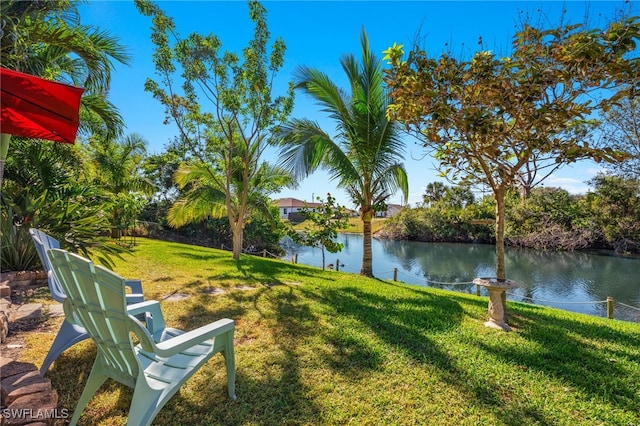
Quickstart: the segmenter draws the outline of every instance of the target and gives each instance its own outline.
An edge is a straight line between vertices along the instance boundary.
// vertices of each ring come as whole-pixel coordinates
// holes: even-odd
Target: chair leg
[[[76,406],[70,422],[70,426],[76,425],[84,409],[95,393],[106,380],[108,377],[103,371],[101,365],[100,359],[96,359],[84,389]]]
[[[155,418],[158,413],[168,400],[164,391],[152,389],[148,386],[144,386],[144,380],[138,380],[134,391],[127,421],[127,426],[149,426]]]
[[[234,340],[234,336],[233,331],[226,333],[225,338],[225,348],[222,354],[225,360],[226,370],[227,374],[228,394],[231,399],[236,400],[237,398],[235,391],[235,363]]]
[[[56,360],[60,356],[63,351],[79,342],[88,338],[89,336],[84,328],[77,325],[72,324],[65,319],[62,324],[46,357],[40,369],[40,373],[43,377],[48,370],[52,362]]]

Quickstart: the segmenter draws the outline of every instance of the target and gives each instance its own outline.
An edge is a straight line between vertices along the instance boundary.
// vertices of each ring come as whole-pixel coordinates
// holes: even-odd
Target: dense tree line
[[[621,253],[640,253],[640,181],[615,175],[600,174],[588,182],[593,190],[584,195],[574,195],[563,189],[539,187],[532,190],[528,198],[523,199],[519,191],[509,190],[506,199],[506,212],[505,237],[506,245],[544,250],[606,249]],[[389,219],[378,237],[433,242],[468,242],[495,243],[493,225],[489,219],[494,218],[494,201],[486,196],[467,203],[460,203],[456,194],[469,192],[466,188],[429,184],[425,193],[425,203],[415,208],[405,209],[399,214]],[[434,199],[434,187],[440,188],[439,195]]]
[[[270,46],[265,7],[255,0],[248,1],[249,17],[255,25],[254,38],[241,55],[222,51],[218,37],[193,34],[181,39],[170,17],[151,1],[136,0],[139,12],[153,19],[154,63],[160,79],[147,81],[145,88],[166,107],[167,117],[179,127],[179,135],[159,154],[147,155],[147,142],[139,135],[124,135],[124,120],[107,98],[112,62],[129,63],[128,50],[105,31],[81,25],[76,3],[66,1],[30,2],[2,1],[3,36],[0,50],[3,66],[84,87],[78,143],[71,147],[16,137],[7,158],[6,181],[2,188],[2,267],[25,270],[36,265],[37,257],[27,231],[29,227],[42,227],[74,251],[97,253],[108,265],[110,256],[125,250],[108,239],[134,233],[218,247],[233,247],[235,259],[243,251],[278,250],[278,240],[287,232],[271,199],[283,186],[292,186],[317,169],[325,169],[359,209],[364,231],[362,275],[372,275],[371,219],[391,195],[399,191],[407,198],[408,182],[402,161],[405,145],[398,122],[417,126],[449,177],[488,184],[495,196],[477,198],[469,188],[430,184],[421,208],[407,209],[388,223],[385,236],[426,241],[484,242],[547,249],[607,248],[622,252],[640,252],[638,185],[637,58],[632,53],[640,33],[638,18],[615,22],[600,34],[576,25],[547,30],[526,26],[513,37],[513,59],[498,58],[485,50],[462,62],[447,56],[430,58],[418,48],[403,62],[401,45],[386,51],[392,69],[383,70],[384,61],[372,52],[363,29],[361,59],[346,53],[340,60],[351,90],[340,88],[322,71],[300,65],[286,94],[272,95],[272,76],[283,66],[285,42],[277,37]],[[581,197],[556,189],[535,188],[537,170],[573,162],[581,158],[615,161],[621,177],[600,175],[591,182],[594,191]],[[290,118],[294,88],[315,99],[336,126],[334,137],[310,118]],[[608,125],[599,144],[585,137],[598,123],[588,117],[601,109]],[[583,95],[602,88],[610,88],[615,97],[597,105],[582,105]],[[268,164],[260,158],[268,143],[280,147],[279,165]],[[549,94],[568,80],[574,83],[564,97],[549,101]],[[524,200],[510,187],[524,186]],[[500,232],[484,222],[496,218]]]

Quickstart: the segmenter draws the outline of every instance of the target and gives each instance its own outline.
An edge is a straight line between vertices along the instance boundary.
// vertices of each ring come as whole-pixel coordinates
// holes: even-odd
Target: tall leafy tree
[[[372,276],[371,223],[375,208],[383,203],[399,189],[407,199],[408,191],[408,179],[402,160],[405,149],[397,125],[386,117],[388,99],[383,81],[381,61],[371,52],[365,30],[361,33],[362,59],[360,64],[352,54],[343,55],[340,62],[350,85],[350,94],[343,91],[324,73],[316,69],[301,67],[296,71],[297,88],[315,99],[322,109],[336,124],[337,135],[333,138],[321,128],[317,122],[309,119],[293,119],[281,128],[279,135],[282,147],[280,156],[282,164],[299,178],[303,178],[319,169],[327,170],[340,187],[345,189],[354,203],[358,206],[363,225],[363,257],[361,275]]]
[[[259,179],[261,172],[261,157],[268,143],[269,129],[287,119],[293,104],[293,89],[291,84],[287,95],[273,98],[272,93],[274,79],[284,60],[285,43],[278,37],[269,49],[270,33],[267,28],[266,9],[257,1],[248,1],[249,15],[255,26],[252,39],[242,53],[242,57],[232,52],[222,52],[222,42],[213,33],[205,36],[194,33],[183,39],[178,34],[172,19],[165,15],[159,7],[146,0],[137,0],[136,4],[142,13],[153,18],[153,30],[152,39],[156,46],[153,60],[161,81],[147,80],[146,89],[166,107],[167,117],[177,125],[181,142],[187,146],[192,159],[191,165],[186,167],[184,175],[190,176],[194,173],[205,173],[208,187],[224,194],[224,208],[233,236],[233,258],[238,260],[242,251],[244,226],[250,212],[251,194],[259,191],[252,187]],[[197,216],[173,213],[173,223],[180,223],[179,217],[195,220]],[[178,78],[182,81],[181,92],[173,80]],[[216,217],[222,211],[216,208],[211,214]],[[190,197],[185,197],[183,201],[198,202]],[[182,204],[185,213],[190,207]]]
[[[610,168],[613,172],[632,179],[640,180],[640,95],[636,93],[634,97],[623,98],[619,102],[615,104],[604,114],[603,131],[604,136],[603,141],[604,145],[612,146],[626,153],[627,157],[623,161],[611,164]]]
[[[586,28],[579,25],[563,25],[556,28],[542,29],[525,24],[513,37],[512,51],[509,56],[499,57],[489,51],[479,51],[469,60],[459,60],[445,53],[438,57],[431,57],[418,46],[413,47],[405,61],[403,46],[394,45],[385,52],[391,66],[386,75],[393,101],[388,114],[413,128],[426,147],[433,150],[443,172],[449,176],[487,185],[491,188],[496,202],[496,277],[502,280],[506,278],[504,252],[505,195],[510,187],[514,186],[528,163],[536,158],[553,158],[556,163],[569,163],[586,158],[612,161],[620,157],[610,147],[596,148],[583,138],[584,130],[593,114],[639,87],[639,60],[633,53],[640,34],[640,17],[612,21],[604,30]]]

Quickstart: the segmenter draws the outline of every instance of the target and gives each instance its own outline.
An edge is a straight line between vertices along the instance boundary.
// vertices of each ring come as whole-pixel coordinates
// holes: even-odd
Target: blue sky
[[[419,31],[423,38],[422,46],[436,56],[449,45],[457,54],[468,55],[478,50],[480,36],[483,48],[499,53],[507,52],[512,36],[521,20],[529,16],[537,23],[540,18],[548,25],[559,24],[562,10],[566,10],[566,20],[573,23],[588,22],[591,26],[602,28],[623,8],[638,13],[638,4],[613,0],[596,2],[576,1],[559,2],[555,1],[445,1],[264,1],[269,29],[273,37],[282,37],[287,47],[284,67],[279,73],[274,95],[282,94],[296,67],[304,65],[323,70],[340,86],[347,87],[338,61],[343,54],[352,53],[360,57],[360,31],[366,29],[373,52],[381,52],[394,43],[410,45]],[[164,108],[143,89],[145,78],[155,77],[152,59],[153,46],[150,40],[150,19],[138,14],[132,1],[92,1],[80,7],[82,23],[97,26],[115,36],[128,48],[133,58],[130,66],[116,65],[109,98],[119,109],[127,125],[126,133],[140,133],[148,142],[148,152],[159,153],[177,133],[173,126],[164,125]],[[223,45],[223,49],[239,53],[251,38],[253,28],[245,1],[161,1],[157,2],[167,15],[174,18],[179,34],[184,37],[193,32],[217,34]],[[424,188],[428,183],[438,180],[435,163],[418,144],[408,139],[405,162],[409,177],[410,190],[409,203],[413,205],[421,200]],[[294,197],[309,201],[315,196],[325,197],[328,191],[341,203],[351,207],[348,197],[331,182],[325,173],[317,172],[301,182],[298,190],[284,189],[277,197]],[[589,161],[561,169],[545,182],[545,186],[560,186],[574,193],[585,193],[589,187],[584,183],[596,174],[600,166]],[[318,121],[326,132],[333,134],[335,126],[321,115],[313,101],[297,92],[293,116],[310,118]],[[276,162],[276,150],[268,150],[265,159]],[[400,203],[400,195],[396,194],[389,202]]]

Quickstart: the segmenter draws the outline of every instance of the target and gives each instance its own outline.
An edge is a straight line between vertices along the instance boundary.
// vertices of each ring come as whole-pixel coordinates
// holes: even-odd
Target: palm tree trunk
[[[367,212],[362,215],[363,225],[363,253],[362,266],[360,274],[369,277],[373,277],[372,268],[372,255],[371,232],[371,228],[372,212]]]

